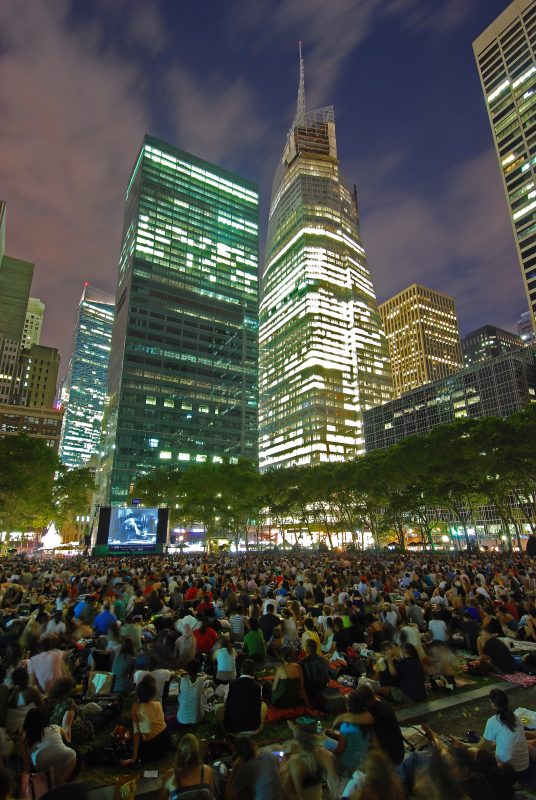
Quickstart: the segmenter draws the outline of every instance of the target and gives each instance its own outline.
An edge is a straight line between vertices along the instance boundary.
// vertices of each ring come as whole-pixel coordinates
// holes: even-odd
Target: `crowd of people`
[[[386,800],[410,797],[506,800],[531,779],[530,755],[536,751],[536,739],[509,707],[507,694],[497,688],[490,692],[490,717],[483,731],[467,741],[444,739],[425,726],[428,748],[408,753],[396,715],[397,705],[422,703],[431,691],[457,692],[456,650],[466,655],[467,669],[477,675],[509,675],[532,670],[536,640],[536,568],[527,554],[340,554],[299,551],[290,553],[195,555],[103,559],[78,557],[41,560],[12,556],[0,560],[0,800],[15,796],[9,770],[52,774],[56,785],[75,779],[85,759],[104,757],[103,746],[92,748],[100,734],[114,728],[118,765],[126,769],[155,762],[168,763],[175,751],[175,764],[162,778],[162,799],[211,798],[276,800],[280,798]],[[289,719],[289,743],[281,753],[259,748],[256,739],[268,720]],[[231,763],[213,766],[206,726],[227,746]],[[128,708],[130,724],[118,726]]]

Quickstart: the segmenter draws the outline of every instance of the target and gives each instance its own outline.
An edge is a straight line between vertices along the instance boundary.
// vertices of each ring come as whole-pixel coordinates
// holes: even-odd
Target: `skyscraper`
[[[388,400],[393,396],[387,346],[379,316],[373,287],[360,234],[356,194],[351,192],[341,176],[337,152],[333,106],[305,112],[303,65],[300,54],[300,77],[298,107],[273,183],[263,278],[263,297],[260,308],[259,427],[260,468],[346,460],[363,452],[362,410]]]
[[[463,361],[458,324],[454,301],[450,296],[419,285],[414,284],[383,303],[379,308],[387,338],[392,371],[395,397],[429,382],[434,381],[462,369]]]
[[[13,392],[13,384],[16,375],[22,343],[26,313],[35,264],[5,255],[6,221],[6,203],[0,200],[0,403],[10,403]]]
[[[514,0],[473,43],[474,50],[500,166],[501,174],[510,212],[511,220],[533,327],[535,323],[536,301],[536,0]]]
[[[257,457],[258,195],[257,185],[150,136],[145,137],[127,189],[109,373],[109,403],[104,422],[104,441],[97,476],[99,502],[125,502],[134,477],[156,466],[185,465],[197,462]]]
[[[480,363],[519,348],[524,344],[520,336],[511,332],[492,325],[486,325],[472,331],[464,336],[461,342],[465,366],[468,367],[476,363]]]
[[[98,449],[107,390],[107,379],[114,313],[115,300],[112,295],[95,288],[86,283],[79,304],[75,323],[73,349],[67,376],[62,394],[65,410],[60,446],[60,457],[63,463],[70,468],[84,466]]]
[[[23,331],[23,337],[22,344],[23,348],[28,349],[33,345],[39,345],[44,317],[45,306],[40,299],[29,297]]]

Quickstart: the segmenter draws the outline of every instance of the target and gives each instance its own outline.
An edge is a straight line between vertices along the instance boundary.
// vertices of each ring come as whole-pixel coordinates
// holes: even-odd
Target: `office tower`
[[[52,408],[56,397],[57,383],[60,360],[59,350],[41,345],[33,345],[28,349],[22,349],[17,367],[17,371],[12,391],[11,403],[34,408]]]
[[[464,363],[466,367],[479,363],[506,353],[523,346],[523,342],[520,336],[492,325],[485,325],[467,334],[461,341]]]
[[[366,411],[364,417],[364,428],[367,453],[375,449],[389,447],[411,435],[424,435],[438,425],[452,422],[460,418],[480,418],[492,416],[508,417],[536,399],[536,353],[534,347],[523,347],[484,362],[475,364],[447,377],[419,387],[384,405]]]
[[[256,460],[257,448],[258,189],[255,184],[152,137],[146,136],[130,179],[125,200],[125,212],[109,370],[109,402],[103,423],[104,437],[97,477],[99,502],[125,502],[134,477],[157,466],[186,466],[191,463],[245,457]]]
[[[527,311],[522,313],[517,325],[518,334],[520,337],[524,345],[533,344],[535,341],[535,337],[534,330],[531,319],[531,313]]]
[[[536,57],[536,0],[514,0],[475,41],[473,45],[494,139],[509,210],[533,327],[535,323],[536,301]]]
[[[43,322],[45,307],[44,303],[37,298],[30,297],[28,303],[25,319],[22,344],[23,348],[28,349],[34,344],[39,346]]]
[[[114,296],[85,283],[78,307],[74,330],[73,350],[61,397],[64,408],[64,417],[60,447],[60,457],[63,463],[70,468],[85,466],[92,455],[98,452],[103,415],[107,392],[107,381],[115,302]]]
[[[297,111],[273,183],[263,278],[263,297],[260,308],[259,413],[259,460],[261,469],[349,459],[363,452],[362,410],[391,399],[392,389],[387,347],[360,233],[356,194],[347,187],[339,171],[333,107],[305,112],[303,65],[300,55],[300,78]]]
[[[25,321],[34,269],[34,264],[8,256],[5,252],[6,224],[6,203],[0,200],[0,403],[9,403],[13,390],[13,383],[16,374],[22,343]]]
[[[453,299],[447,295],[419,285],[414,284],[380,305],[379,309],[388,342],[395,397],[424,384],[446,376],[461,369],[463,365],[463,360],[456,312]]]

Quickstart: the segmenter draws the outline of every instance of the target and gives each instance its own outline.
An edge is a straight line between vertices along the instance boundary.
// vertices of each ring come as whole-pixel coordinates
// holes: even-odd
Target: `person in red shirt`
[[[218,637],[214,629],[210,627],[206,619],[204,619],[199,627],[193,631],[193,635],[196,642],[196,652],[206,655],[209,655]]]
[[[214,606],[208,593],[203,596],[203,599],[197,608],[197,614],[204,616],[214,616]]]

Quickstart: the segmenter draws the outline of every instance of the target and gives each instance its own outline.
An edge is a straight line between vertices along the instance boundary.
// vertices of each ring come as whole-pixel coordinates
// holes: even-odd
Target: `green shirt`
[[[244,637],[244,645],[249,656],[265,656],[266,652],[264,638],[261,630],[250,630]]]

